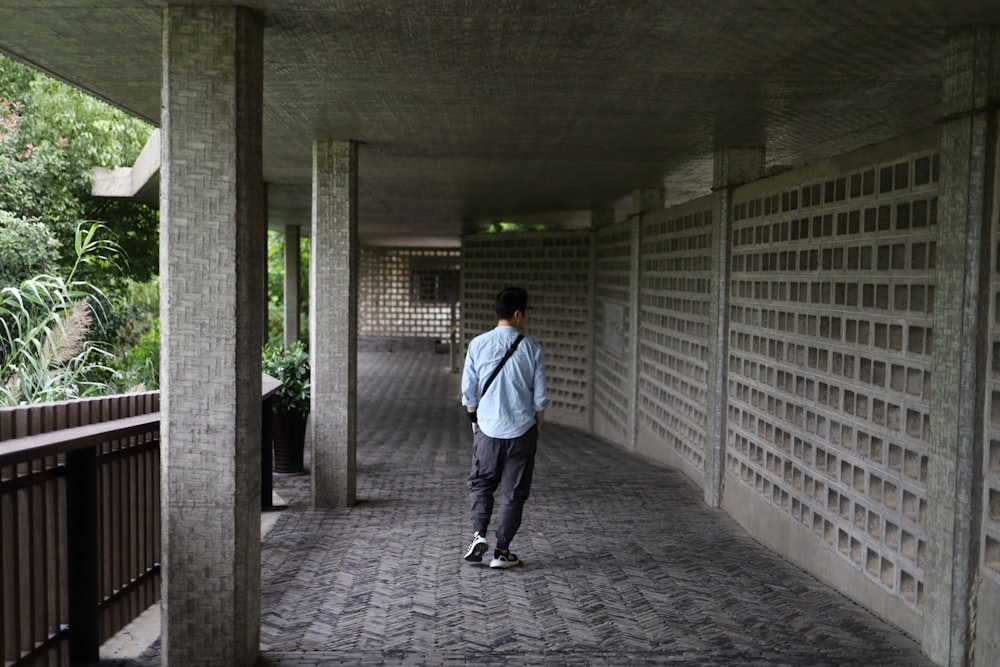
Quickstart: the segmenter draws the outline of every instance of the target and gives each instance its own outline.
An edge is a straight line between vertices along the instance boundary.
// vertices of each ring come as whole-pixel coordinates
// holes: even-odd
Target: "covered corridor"
[[[684,475],[578,430],[546,423],[540,443],[536,481],[514,549],[524,560],[522,567],[500,572],[460,560],[468,537],[465,479],[469,460],[468,424],[459,409],[459,376],[447,373],[447,354],[382,351],[359,352],[358,504],[350,509],[310,509],[308,477],[276,477],[276,487],[289,504],[262,544],[262,616],[260,665],[634,665],[676,663],[688,665],[929,665],[917,642],[755,542],[727,515],[704,504],[700,490]],[[159,665],[155,646],[144,654],[140,664]]]
[[[791,586],[797,575],[756,564],[735,526],[907,632],[935,664],[959,667],[1000,664],[1000,522],[1000,150],[1000,9],[996,2],[761,3],[618,3],[328,2],[193,3],[32,0],[0,13],[0,48],[160,127],[162,460],[162,652],[164,663],[245,666],[294,651],[366,649],[380,661],[399,645],[403,661],[448,659],[452,633],[485,646],[561,646],[560,637],[588,650],[685,658],[679,638],[696,638],[710,663],[782,647],[795,663],[800,640],[815,663],[917,662],[911,656],[836,654],[886,645],[818,619],[839,617]],[[464,507],[465,445],[456,391],[430,391],[410,373],[391,384],[406,405],[391,406],[369,388],[356,351],[364,336],[457,336],[459,348],[493,319],[489,299],[506,283],[528,288],[537,309],[532,328],[551,360],[548,448],[519,548],[527,566],[493,590],[451,562],[468,537]],[[287,281],[285,304],[298,304],[307,287],[312,394],[312,485],[303,496],[323,513],[288,512],[262,549],[258,531],[265,235],[283,228],[290,248],[309,237],[309,285]],[[612,442],[583,489],[565,464],[602,448],[594,438]],[[283,563],[274,542],[298,520],[294,535],[322,542]],[[291,608],[275,618],[276,572],[289,579]],[[471,599],[487,609],[480,632],[462,611]],[[346,598],[337,611],[308,597],[342,589]],[[287,309],[286,341],[302,337],[298,308]],[[490,233],[502,223],[544,227],[544,232]],[[684,510],[670,511],[664,494],[684,490]],[[416,332],[434,320],[434,310],[448,313],[447,328]],[[404,331],[366,333],[370,321],[398,324]],[[678,602],[678,581],[693,581],[687,609]],[[380,447],[401,457],[406,467],[374,459]],[[300,276],[299,254],[290,252],[285,276]],[[783,608],[768,582],[804,608]],[[534,611],[550,597],[567,613]],[[433,571],[456,590],[424,585]],[[741,595],[710,594],[727,579]],[[432,487],[400,482],[404,470]],[[832,648],[817,637],[847,637]],[[457,431],[434,441],[444,423]]]

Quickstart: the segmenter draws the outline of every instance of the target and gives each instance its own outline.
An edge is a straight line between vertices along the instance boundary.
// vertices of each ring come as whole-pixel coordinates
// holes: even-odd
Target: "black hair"
[[[522,288],[514,287],[506,287],[497,294],[495,301],[495,309],[498,320],[510,320],[516,311],[524,311],[527,309],[528,297],[527,291]]]

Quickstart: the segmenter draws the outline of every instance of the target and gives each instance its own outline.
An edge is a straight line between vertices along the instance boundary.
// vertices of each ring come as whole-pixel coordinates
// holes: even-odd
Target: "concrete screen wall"
[[[983,479],[982,492],[983,514],[979,566],[979,603],[977,611],[981,627],[1000,627],[1000,258],[1000,215],[995,212],[991,230],[990,245],[995,251],[990,272],[988,349],[989,358],[986,362],[985,431],[982,470]],[[1000,662],[1000,638],[995,632],[982,632],[977,637],[977,654],[994,656]]]
[[[471,236],[463,239],[462,258],[462,346],[463,354],[471,338],[497,325],[493,305],[496,294],[506,286],[520,286],[528,290],[533,308],[527,332],[543,345],[550,405],[545,418],[589,429],[591,389],[588,379],[592,347],[592,313],[593,293],[591,272],[593,240],[589,231],[566,233],[506,233]]]
[[[631,446],[631,435],[629,431],[632,389],[629,385],[631,368],[635,363],[630,334],[634,315],[631,296],[636,289],[631,263],[632,251],[636,233],[635,220],[625,224],[602,227],[596,230],[595,271],[595,301],[593,307],[595,339],[593,373],[594,398],[593,407],[593,432],[610,440]]]
[[[483,234],[463,239],[463,341],[493,325],[492,297],[501,286],[520,283],[531,291],[538,306],[529,331],[546,349],[554,400],[552,419],[584,428],[636,452],[677,467],[705,489],[707,376],[714,345],[709,317],[719,297],[726,300],[725,383],[718,398],[726,408],[721,506],[754,536],[919,639],[928,640],[926,594],[927,547],[947,525],[930,525],[928,488],[938,244],[938,204],[942,164],[940,129],[927,131],[733,188],[726,291],[711,292],[715,195],[590,229],[540,234]],[[991,265],[989,368],[983,396],[986,434],[976,494],[982,498],[982,519],[973,516],[980,539],[972,632],[1000,621],[1000,406],[1000,263]],[[975,635],[976,660],[999,653],[990,632]],[[994,225],[991,249],[1000,246],[1000,230]]]
[[[447,248],[399,248],[361,247],[359,265],[358,336],[366,338],[405,338],[448,339],[454,322],[458,322],[460,271],[460,250]]]
[[[802,563],[915,634],[919,634],[924,582],[923,566],[927,536],[927,480],[939,161],[936,132],[887,145],[736,189],[733,196],[725,507],[745,525],[772,545],[795,552]]]
[[[711,239],[712,221],[711,198],[707,197],[645,216],[641,225],[638,373],[638,427],[636,446],[638,452],[682,469],[694,480],[703,485],[706,441],[706,394],[708,381]]]

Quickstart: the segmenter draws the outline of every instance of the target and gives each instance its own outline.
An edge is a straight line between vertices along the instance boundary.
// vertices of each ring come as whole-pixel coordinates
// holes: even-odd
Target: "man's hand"
[[[478,431],[477,412],[477,408],[468,406],[467,405],[466,409],[471,422],[472,431],[474,435]]]

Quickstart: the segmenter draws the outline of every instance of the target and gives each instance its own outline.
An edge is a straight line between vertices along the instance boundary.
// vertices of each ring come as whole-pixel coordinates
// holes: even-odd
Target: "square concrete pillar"
[[[996,105],[1000,95],[1000,33],[996,28],[979,28],[952,37],[945,66],[938,222],[937,270],[935,277],[933,367],[927,486],[927,558],[925,567],[923,651],[940,665],[996,664],[1000,657],[995,631],[1000,615],[978,610],[974,592],[979,575],[983,482],[984,421],[987,399],[983,392],[988,352],[984,335],[990,328],[989,308],[990,230],[996,224],[997,124],[1000,119]],[[980,594],[998,590],[995,583],[983,582]],[[972,661],[973,636],[980,642]]]
[[[259,652],[260,597],[260,464],[262,299],[266,231],[262,195],[261,133],[262,117],[262,25],[254,12],[232,7],[171,7],[163,11],[163,129],[161,185],[161,384],[163,597],[161,621],[162,663],[173,665],[251,665]]]
[[[315,507],[349,507],[356,502],[356,403],[358,282],[359,250],[357,236],[357,143],[349,141],[324,141],[313,143],[313,177],[309,321],[312,405],[309,422],[313,453],[312,486]]]
[[[709,348],[706,417],[706,444],[704,468],[704,500],[710,507],[720,507],[722,498],[722,482],[725,463],[726,418],[727,408],[729,277],[731,222],[732,213],[731,194],[734,186],[762,177],[764,172],[764,150],[760,148],[730,148],[716,151],[714,162],[713,189],[714,193],[711,271],[711,309],[709,315]]]

